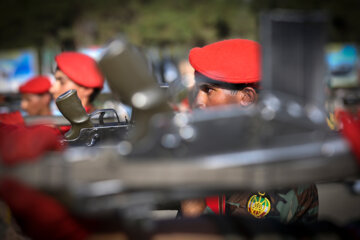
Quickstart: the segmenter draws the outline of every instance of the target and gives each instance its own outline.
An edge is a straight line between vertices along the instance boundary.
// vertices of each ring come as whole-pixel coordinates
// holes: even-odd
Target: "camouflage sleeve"
[[[294,221],[300,221],[306,223],[312,223],[317,221],[318,213],[318,209],[319,205],[317,188],[314,183],[313,185],[308,185],[300,186],[296,188],[297,192],[297,197],[299,205],[296,214],[294,218]]]
[[[280,191],[275,194],[276,211],[280,221],[286,223],[299,222],[308,223],[312,223],[317,221],[318,211],[318,195],[316,186],[313,184],[309,185],[302,185],[295,188],[289,189],[285,191]]]

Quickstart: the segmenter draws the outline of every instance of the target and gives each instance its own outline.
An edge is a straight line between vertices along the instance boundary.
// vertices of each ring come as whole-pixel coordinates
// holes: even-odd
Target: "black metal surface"
[[[326,41],[326,15],[322,12],[309,12],[282,10],[261,13],[260,22],[260,40],[262,47],[263,61],[262,84],[264,88],[273,91],[279,91],[299,98],[303,104],[311,103],[322,107],[325,98],[324,91],[326,73],[325,64],[325,56],[324,49]]]

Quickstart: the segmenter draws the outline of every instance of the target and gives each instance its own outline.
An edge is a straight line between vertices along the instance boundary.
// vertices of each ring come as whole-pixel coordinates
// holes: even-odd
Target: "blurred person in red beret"
[[[256,103],[258,96],[259,85],[261,78],[260,64],[261,58],[260,45],[254,41],[242,39],[233,39],[221,41],[207,45],[201,48],[197,47],[192,49],[189,54],[189,61],[195,70],[196,96],[193,104],[195,108],[205,109],[210,107],[221,106],[232,104],[237,104],[243,107]],[[226,196],[214,196],[201,199],[186,200],[181,203],[181,209],[182,215],[190,217],[198,216],[203,213],[208,213],[238,215],[253,217],[258,219],[269,218],[276,219],[281,222],[288,223],[300,221],[307,223],[316,221],[318,212],[318,196],[316,186],[313,184],[286,189],[282,189],[265,192],[253,192],[243,191]]]
[[[51,85],[50,79],[46,76],[36,76],[31,78],[19,87],[19,92],[21,95],[21,108],[30,116],[44,116],[51,115],[51,110],[50,105],[52,98],[49,92]],[[25,124],[24,120],[19,110],[14,112],[6,113],[0,113],[0,123],[7,124],[17,125],[18,124],[23,125]]]
[[[19,224],[24,234],[34,239],[85,239],[88,235],[88,230],[80,223],[56,200],[46,194],[36,190],[17,180],[1,176],[0,181],[0,199],[4,201],[9,207],[13,215],[19,220]],[[56,81],[53,86],[42,77],[37,78],[28,82],[20,87],[19,91],[23,94],[25,99],[26,94],[35,94],[42,95],[47,92],[50,101],[51,97],[50,92],[56,98],[60,95],[68,90],[73,89],[77,90],[80,99],[87,112],[91,112],[94,108],[90,105],[92,100],[99,93],[102,88],[104,79],[97,69],[95,61],[86,55],[80,53],[70,52],[66,52],[56,56],[57,68],[55,75]],[[42,155],[50,151],[60,151],[65,147],[60,143],[61,136],[59,132],[56,128],[42,125],[30,126],[7,124],[0,120],[0,159],[2,164],[9,166],[16,166],[23,163],[38,161]],[[25,102],[21,104],[24,110],[38,113],[37,108],[29,103]],[[50,109],[46,114],[51,114]]]
[[[91,103],[100,92],[103,87],[104,82],[104,78],[101,73],[97,67],[95,60],[88,56],[84,54],[76,52],[64,52],[54,57],[57,64],[57,68],[55,72],[55,82],[50,89],[50,93],[52,94],[55,99],[67,91],[73,89],[77,91],[78,96],[82,103],[86,111],[86,112],[90,113],[95,110]]]
[[[48,195],[30,187],[16,179],[0,176],[0,199],[4,201],[9,207],[14,217],[19,220],[19,224],[24,234],[32,239],[87,239],[90,231],[85,226],[72,216],[62,204]],[[41,95],[47,92],[50,100],[49,88],[54,98],[71,89],[77,90],[78,95],[87,112],[91,112],[93,109],[91,102],[102,89],[104,80],[96,65],[95,61],[86,55],[74,52],[65,52],[56,56],[57,68],[55,74],[56,82],[52,87],[49,81],[45,81],[45,77],[39,77],[28,82],[19,88],[21,94],[36,94]],[[50,151],[61,151],[64,147],[59,140],[63,138],[55,127],[40,125],[30,126],[7,124],[0,119],[0,157],[1,163],[10,167],[24,163],[37,161],[46,153]],[[22,107],[28,111],[38,109],[28,103],[22,103]]]
[[[45,76],[35,76],[23,84],[19,87],[19,91],[21,94],[21,108],[28,113],[29,116],[44,116],[51,115],[50,104],[52,99],[49,90],[51,86],[51,83],[49,78]]]

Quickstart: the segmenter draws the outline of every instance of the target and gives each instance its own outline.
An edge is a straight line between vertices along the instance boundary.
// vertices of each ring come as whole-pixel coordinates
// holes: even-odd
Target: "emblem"
[[[247,209],[250,214],[257,218],[262,218],[268,214],[270,212],[271,206],[270,200],[265,196],[265,193],[258,192],[258,194],[252,195],[249,199],[247,205]]]

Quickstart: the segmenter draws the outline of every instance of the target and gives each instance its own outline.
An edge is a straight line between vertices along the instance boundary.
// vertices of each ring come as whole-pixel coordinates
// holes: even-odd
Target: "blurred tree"
[[[60,1],[32,0],[2,0],[0,4],[0,26],[2,30],[0,34],[0,48],[9,48],[33,45],[39,46],[50,43],[60,44],[63,49],[70,49],[75,46],[86,46],[94,44],[101,44],[120,33],[125,34],[133,42],[140,45],[146,45],[164,46],[176,44],[183,45],[200,45],[223,38],[234,37],[255,38],[255,17],[249,10],[247,2],[242,0],[230,0],[226,1],[218,0],[185,0],[179,1],[157,0],[134,0],[130,1],[114,0],[64,0]]]
[[[291,0],[184,0],[179,1],[171,0],[65,0],[58,1],[37,0],[1,0],[0,5],[0,49],[33,46],[40,47],[46,45],[53,44],[65,49],[104,43],[119,33],[124,34],[133,42],[139,45],[164,47],[171,46],[200,46],[220,39],[238,37],[256,39],[257,32],[256,27],[257,14],[261,11],[277,8],[304,9],[322,9],[328,12],[330,17],[329,27],[331,40],[340,41],[360,41],[360,28],[357,28],[359,21],[357,17],[360,6],[360,0],[315,0],[311,1]]]
[[[88,5],[82,16],[81,15],[77,22],[79,36],[76,37],[78,43],[84,43],[84,33],[83,29],[91,22],[96,31],[87,33],[94,36],[87,38],[97,42],[104,42],[118,33],[125,33],[132,42],[141,45],[149,45],[164,46],[176,44],[185,45],[193,45],[204,44],[221,38],[234,37],[255,38],[255,16],[249,11],[248,4],[240,0],[230,0],[226,1],[218,0],[192,0],[172,1],[162,0],[104,1],[101,2],[93,0],[91,5]]]

